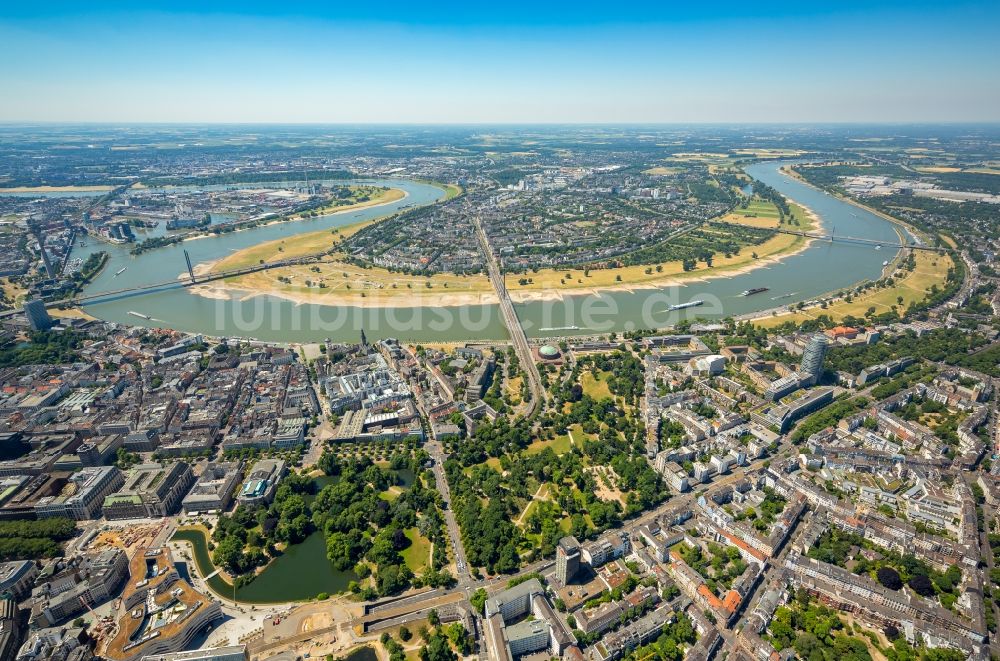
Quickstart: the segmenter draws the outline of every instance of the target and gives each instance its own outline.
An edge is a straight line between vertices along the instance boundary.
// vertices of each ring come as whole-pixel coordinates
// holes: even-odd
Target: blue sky
[[[1000,121],[1000,2],[770,2],[628,3],[600,2],[414,3],[104,2],[2,3],[0,15],[0,121],[217,122],[845,122]]]

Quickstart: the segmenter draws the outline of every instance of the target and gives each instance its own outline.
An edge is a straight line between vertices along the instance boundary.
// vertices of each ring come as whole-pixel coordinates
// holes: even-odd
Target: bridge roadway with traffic
[[[474,223],[476,234],[483,252],[489,278],[498,296],[501,315],[510,336],[521,366],[527,376],[531,399],[526,416],[531,419],[539,409],[544,397],[544,391],[539,373],[527,339],[507,291],[504,279],[487,236],[482,226],[479,216],[469,211]]]
[[[935,246],[920,244],[908,243],[904,241],[884,241],[832,234],[827,234],[782,228],[765,228],[775,232],[815,239],[822,241],[847,243],[876,246],[887,246],[942,253],[955,251],[954,249],[941,246]],[[713,221],[713,224],[744,228],[748,226],[738,223],[732,223],[724,221]]]
[[[78,305],[103,299],[119,298],[153,293],[159,290],[182,287],[189,287],[227,278],[283,267],[307,264],[317,262],[328,254],[320,253],[311,255],[244,267],[208,273],[192,277],[186,276],[167,281],[138,285],[112,290],[77,295],[63,299],[45,302],[47,307],[56,307],[62,305]],[[3,314],[10,314],[15,311],[9,311]]]

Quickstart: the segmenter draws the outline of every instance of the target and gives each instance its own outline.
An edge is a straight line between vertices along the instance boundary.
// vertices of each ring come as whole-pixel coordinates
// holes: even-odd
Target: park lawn
[[[596,400],[613,397],[607,385],[607,379],[611,373],[602,370],[597,372],[596,378],[590,371],[585,371],[581,373],[580,381],[584,394],[588,395]]]
[[[379,498],[388,502],[392,502],[398,498],[402,491],[398,486],[393,486],[387,490],[379,493],[378,496]]]
[[[9,278],[2,278],[0,281],[0,289],[2,289],[4,296],[9,300],[16,303],[18,302],[29,293],[25,287],[19,283],[15,283]]]
[[[425,537],[414,527],[406,529],[404,533],[411,543],[401,554],[406,564],[415,575],[420,575],[429,564],[431,544],[430,540]]]
[[[565,516],[559,520],[558,528],[568,535],[572,531],[572,524],[571,517]],[[592,520],[588,514],[584,514],[584,517],[587,523],[592,529],[595,528]]]
[[[592,528],[596,527],[590,515],[585,510],[586,500],[582,491],[574,486],[572,488],[572,496],[579,506],[584,512],[584,517],[588,525]],[[570,518],[568,516],[566,520]]]
[[[518,375],[508,380],[506,384],[505,384],[508,395],[514,400],[520,403],[520,396],[523,379],[523,376]]]
[[[788,321],[799,323],[826,314],[836,321],[848,315],[862,318],[870,307],[875,307],[877,314],[889,311],[892,305],[899,305],[897,297],[903,297],[902,310],[914,302],[919,302],[925,300],[928,289],[935,283],[940,288],[944,286],[949,268],[954,264],[949,255],[918,251],[915,256],[916,264],[914,269],[890,288],[864,293],[854,298],[852,302],[838,301],[824,309],[819,306],[792,313],[787,313],[752,321],[754,324],[765,328],[779,325]]]
[[[583,442],[586,440],[592,441],[597,439],[597,435],[584,432],[581,423],[570,425],[569,433],[575,445],[582,447]]]
[[[525,451],[527,455],[533,455],[541,452],[546,448],[551,448],[556,455],[561,455],[567,452],[573,447],[573,443],[570,439],[569,435],[560,435],[551,440],[536,440],[527,447]]]
[[[526,520],[538,506],[539,502],[550,500],[550,487],[549,483],[543,483],[535,493],[524,509],[515,521],[515,525],[522,526]]]
[[[504,470],[501,465],[499,458],[495,457],[488,457],[485,461],[478,464],[467,466],[462,469],[464,474],[467,476],[471,475],[474,468],[478,466],[486,466],[499,473],[503,474]]]

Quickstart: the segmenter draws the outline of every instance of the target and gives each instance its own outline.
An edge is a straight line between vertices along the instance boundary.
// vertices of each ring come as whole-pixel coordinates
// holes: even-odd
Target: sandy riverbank
[[[448,289],[448,281],[434,280],[448,276],[435,276],[426,280],[433,288],[416,285],[392,288],[382,282],[378,288],[354,289],[350,285],[371,276],[372,270],[352,274],[351,280],[323,288],[281,285],[269,271],[193,287],[194,293],[215,300],[236,299],[245,300],[261,294],[303,305],[380,308],[447,307],[494,305],[498,303],[498,297],[484,276],[472,276],[461,282],[451,282],[451,286],[465,286],[464,290]],[[552,286],[518,285],[510,275],[509,292],[514,303],[561,301],[567,298],[660,289],[742,275],[780,262],[807,249],[813,239],[785,234],[777,234],[760,246],[748,246],[743,250],[753,252],[772,242],[775,251],[755,259],[746,257],[745,253],[725,258],[719,257],[713,267],[703,267],[693,271],[681,271],[680,262],[667,262],[660,265],[662,273],[646,274],[647,267],[629,267],[619,270],[594,270],[590,276],[606,281],[587,286],[580,283],[565,282],[556,287],[550,275],[578,269],[546,269],[532,278],[543,283],[552,281]],[[195,269],[197,274],[234,266],[241,253],[268,245],[262,244],[211,263],[199,264]],[[812,231],[822,231],[822,219],[811,209],[795,203],[810,220]],[[334,262],[318,264],[336,271],[342,266],[347,272],[351,267]],[[613,272],[627,275],[621,282],[609,281]],[[286,273],[284,267],[275,271]],[[380,274],[385,279],[393,276]]]
[[[638,283],[624,283],[587,288],[569,288],[557,290],[531,291],[510,291],[511,298],[515,303],[542,301],[562,300],[568,297],[620,292],[632,293],[642,291],[689,285],[696,282],[706,282],[714,279],[738,276],[778,263],[808,247],[813,239],[804,239],[800,248],[758,259],[739,267],[721,268],[716,271],[710,268]]]
[[[384,294],[352,292],[345,291],[328,293],[318,289],[316,293],[308,292],[292,292],[280,289],[260,290],[251,290],[220,281],[216,283],[194,286],[190,290],[197,295],[214,300],[225,300],[234,299],[244,301],[259,296],[268,296],[292,302],[298,305],[317,305],[337,307],[394,308],[429,307],[454,307],[488,305],[498,304],[497,294],[491,292],[473,293],[438,292],[428,293],[415,293],[411,291],[401,291]]]
[[[65,308],[67,309],[51,308],[48,311],[51,317],[59,319],[77,319],[87,321],[96,321],[97,319],[84,311],[83,309],[76,307]]]
[[[218,300],[234,298],[244,300],[261,295],[287,300],[300,305],[312,305],[381,308],[404,307],[454,307],[498,304],[498,296],[491,290],[459,292],[442,290],[420,291],[407,289],[355,291],[342,289],[318,289],[307,291],[293,291],[286,288],[248,288],[236,282],[219,281],[193,287],[191,291],[203,297]],[[511,300],[516,303],[562,301],[569,297],[596,296],[621,292],[635,292],[679,286],[721,278],[734,277],[776,264],[806,249],[812,240],[804,237],[794,248],[733,267],[705,268],[680,274],[673,274],[638,282],[627,282],[587,287],[569,286],[536,290],[510,290]],[[203,272],[211,269],[211,265],[199,265]]]

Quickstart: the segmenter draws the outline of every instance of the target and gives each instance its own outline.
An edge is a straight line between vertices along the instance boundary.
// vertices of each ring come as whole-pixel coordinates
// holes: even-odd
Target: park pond
[[[309,535],[302,543],[291,546],[284,553],[274,560],[250,583],[235,590],[236,601],[247,603],[280,603],[310,600],[321,593],[334,594],[345,591],[351,581],[358,578],[352,571],[336,571],[326,557],[326,542],[321,532],[317,531]],[[179,530],[173,536],[173,541],[186,541],[192,545],[198,571],[201,576],[211,575],[217,570],[211,560],[205,532],[199,529],[188,528]],[[206,581],[212,591],[223,597],[233,599],[234,586],[219,573]]]
[[[364,647],[356,648],[345,657],[345,661],[377,661],[378,655],[372,647],[366,646]]]
[[[252,582],[235,590],[236,601],[247,603],[281,603],[310,600],[323,593],[332,595],[346,591],[350,582],[359,578],[353,571],[341,571],[334,568],[327,558],[325,538],[320,530],[308,535],[303,542],[289,547],[268,565]],[[198,528],[182,528],[173,535],[173,541],[183,541],[191,544],[198,573],[202,577],[211,575],[217,571],[212,561],[205,530]],[[220,574],[216,574],[206,581],[211,590],[223,598],[232,599],[234,595],[234,586]],[[409,468],[395,471],[400,479],[400,486],[407,487],[414,483],[415,475]],[[318,490],[329,484],[336,482],[336,477],[323,476],[314,480]]]

